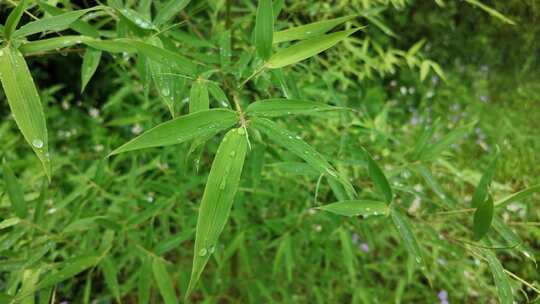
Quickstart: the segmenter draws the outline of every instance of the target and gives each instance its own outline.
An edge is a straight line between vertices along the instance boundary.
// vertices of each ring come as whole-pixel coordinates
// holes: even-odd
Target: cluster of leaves
[[[360,192],[356,184],[367,179],[359,174],[358,168],[349,168],[338,161],[331,161],[294,132],[282,127],[278,119],[299,116],[336,117],[343,121],[356,117],[356,111],[338,103],[332,105],[303,98],[289,69],[341,43],[351,55],[365,62],[360,70],[330,63],[329,58],[343,59],[335,49],[316,59],[333,69],[344,67],[343,73],[325,81],[331,84],[349,73],[361,79],[391,74],[402,65],[419,69],[419,79],[425,80],[431,70],[444,79],[442,69],[433,61],[423,58],[420,51],[425,42],[419,41],[406,51],[391,49],[385,51],[368,37],[361,38],[361,17],[390,36],[394,34],[379,20],[380,9],[276,30],[280,13],[285,7],[285,1],[260,0],[251,10],[248,21],[232,25],[231,2],[215,2],[172,0],[162,4],[142,0],[135,8],[118,0],[86,9],[62,9],[43,2],[22,0],[10,13],[2,29],[3,44],[0,49],[0,79],[14,119],[21,133],[40,161],[49,180],[62,179],[51,156],[45,116],[40,98],[24,57],[66,50],[82,46],[84,53],[81,70],[81,92],[88,88],[106,53],[134,63],[145,99],[154,90],[171,117],[113,150],[108,156],[149,148],[186,144],[188,149],[176,148],[198,162],[205,146],[219,140],[200,202],[195,226],[152,246],[153,229],[133,236],[129,230],[153,221],[157,215],[173,207],[172,200],[146,208],[118,223],[107,215],[82,216],[84,205],[78,207],[68,225],[57,234],[41,228],[45,220],[47,180],[31,208],[8,161],[3,166],[5,189],[14,216],[0,222],[1,229],[10,229],[3,239],[3,249],[7,249],[28,233],[45,233],[45,243],[32,239],[38,247],[17,265],[6,284],[8,292],[1,295],[6,302],[33,301],[35,296],[48,302],[57,285],[87,270],[84,298],[88,299],[92,286],[92,270],[96,266],[112,296],[119,303],[137,285],[138,302],[147,303],[151,296],[151,285],[155,283],[164,303],[177,303],[177,293],[163,254],[194,236],[191,273],[184,294],[185,299],[190,299],[210,258],[214,255],[220,264],[246,255],[245,236],[241,232],[223,252],[219,252],[219,239],[229,219],[246,163],[253,159],[249,167],[253,172],[252,191],[264,191],[265,187],[254,182],[260,174],[266,146],[279,147],[302,162],[286,163],[318,177],[316,194],[325,178],[330,190],[327,196],[337,201],[318,208],[330,213],[385,223],[388,217],[413,262],[411,269],[419,268],[432,285],[433,281],[425,248],[420,245],[407,211],[395,194],[399,187],[392,186],[387,176],[367,150],[360,146],[355,157],[365,168],[371,184]],[[436,127],[428,125],[421,131],[414,149],[404,156],[404,163],[420,175],[439,197],[442,209],[451,212],[474,212],[471,236],[477,243],[465,248],[470,254],[485,259],[492,272],[501,303],[512,303],[513,295],[510,278],[494,254],[487,249],[500,239],[508,246],[516,246],[526,256],[532,258],[530,251],[514,233],[495,214],[496,209],[539,191],[539,186],[530,187],[494,202],[490,189],[498,153],[475,187],[471,208],[446,194],[428,167],[473,127],[473,123],[452,130],[440,138],[435,138]],[[126,201],[102,188],[105,160],[93,164],[91,170],[80,175],[89,183],[82,183],[56,207],[66,206],[94,187],[115,203]],[[91,229],[95,233],[84,242],[86,253],[62,257],[62,262],[46,261],[42,259],[53,251],[57,241],[74,246],[61,235]],[[292,236],[287,232],[280,237],[273,272],[284,265],[288,280],[292,281]],[[184,11],[190,4],[192,14],[207,8],[211,12],[212,38],[206,40]],[[358,283],[348,230],[339,226],[338,231],[352,286]],[[136,263],[130,255],[118,268],[115,245],[123,241],[140,253]],[[132,165],[126,178],[132,189],[136,188],[135,178],[147,169]],[[19,26],[22,15],[31,11],[43,12],[43,17]],[[174,19],[180,14],[196,35],[178,29]],[[122,272],[136,264],[140,266],[140,271],[131,272],[123,285],[118,279]],[[77,34],[31,39],[42,33],[59,33],[64,31]],[[169,219],[161,219],[158,226],[168,231]],[[125,166],[123,154],[111,168]],[[247,27],[254,30],[237,38],[233,37]],[[217,22],[220,11],[225,11],[226,22]],[[364,300],[368,295],[362,291],[354,295]],[[397,7],[405,6],[405,1],[393,1]],[[182,101],[186,96],[188,105],[185,110]],[[114,107],[115,100],[103,107]],[[374,120],[374,129],[382,120]],[[106,228],[101,237],[98,228]]]

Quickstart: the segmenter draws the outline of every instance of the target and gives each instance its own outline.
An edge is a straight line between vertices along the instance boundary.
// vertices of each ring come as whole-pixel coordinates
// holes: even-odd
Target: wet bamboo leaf
[[[209,108],[209,96],[207,87],[205,82],[201,80],[193,81],[192,87],[190,91],[190,98],[189,109],[190,113],[193,113],[201,111],[208,110]]]
[[[203,136],[211,134],[215,134],[232,126],[238,122],[238,115],[234,111],[223,109],[214,109],[190,114],[176,118],[161,124],[147,131],[111,152],[109,155],[113,155],[121,153],[140,149],[178,144]]]
[[[70,24],[70,28],[78,33],[89,37],[98,38],[100,35],[99,31],[93,26],[86,22],[79,19]],[[38,6],[50,15],[55,16],[60,15],[66,13],[66,12],[59,8],[48,4],[43,1],[38,1]]]
[[[474,226],[473,224],[474,237],[478,240],[488,233],[489,229],[490,229],[493,218],[494,211],[493,200],[490,194],[485,202],[481,203],[477,208],[474,214]]]
[[[305,142],[298,136],[285,129],[280,128],[276,123],[264,118],[252,118],[250,121],[252,126],[261,132],[265,134],[276,143],[301,158],[322,174],[326,174],[331,178],[338,180],[349,194],[354,197],[355,193],[354,188],[347,179],[339,174],[330,164],[325,158],[312,147]]]
[[[258,56],[265,60],[269,58],[272,54],[272,45],[273,35],[274,21],[272,4],[272,0],[259,0],[257,10],[255,30],[255,43]]]
[[[330,48],[360,29],[353,29],[320,36],[299,42],[287,48],[280,50],[273,54],[266,64],[266,67],[273,69],[279,68],[293,64],[318,54]]]
[[[218,239],[226,224],[234,199],[238,186],[247,150],[247,141],[245,132],[243,128],[239,128],[231,130],[227,133],[219,147],[212,165],[199,209],[194,250],[193,266],[190,280],[186,296],[187,298],[196,285],[205,266],[217,245]]]
[[[23,0],[19,2],[19,3],[9,14],[4,26],[4,36],[6,40],[10,40],[12,34],[15,30],[21,18],[28,1],[27,0]]]
[[[22,219],[26,217],[28,213],[27,205],[24,196],[21,185],[20,184],[10,166],[6,161],[3,165],[3,173],[5,184],[7,194],[11,203],[12,208],[14,212],[18,217]]]
[[[50,17],[48,17],[34,21],[28,23],[16,30],[12,35],[13,38],[18,38],[23,37],[42,32],[51,31],[61,31],[67,29],[74,22],[80,18],[89,11],[95,10],[98,8],[92,8],[83,10],[73,11]]]
[[[535,185],[517,192],[507,196],[500,200],[495,203],[495,207],[497,208],[506,206],[511,203],[517,201],[519,201],[537,192],[540,192],[540,185]]]
[[[47,130],[45,117],[39,95],[29,70],[23,57],[20,52],[11,46],[6,46],[0,50],[0,79],[13,116],[25,139],[32,148],[42,163],[45,172],[50,180],[51,172],[51,167],[49,158]]]
[[[308,39],[324,34],[332,29],[337,26],[358,16],[352,15],[312,23],[295,27],[280,31],[274,33],[273,43],[278,43],[296,40],[301,40]]]
[[[208,82],[207,84],[207,88],[212,97],[217,101],[219,106],[225,108],[231,108],[231,104],[229,100],[223,90],[217,85],[212,82]]]
[[[416,238],[412,230],[411,225],[407,217],[399,211],[394,208],[390,209],[390,214],[395,227],[407,250],[416,263],[417,263],[425,274],[426,269],[424,257]]]
[[[100,63],[102,51],[98,50],[88,47],[85,52],[81,69],[81,93],[83,92],[90,79],[91,79]]]
[[[155,25],[149,20],[147,18],[136,11],[132,9],[128,8],[123,8],[119,9],[120,14],[130,21],[140,28],[142,29],[149,30],[156,29]]]
[[[28,42],[23,44],[19,47],[19,51],[24,54],[36,53],[41,52],[54,51],[80,44],[91,38],[82,36],[71,36],[67,35],[63,36],[45,39]]]
[[[488,189],[490,185],[495,174],[496,167],[499,154],[498,150],[497,150],[491,161],[489,166],[482,176],[476,188],[471,201],[471,206],[475,208],[480,206],[484,202],[485,202],[488,196]]]
[[[510,304],[514,303],[512,289],[509,278],[505,272],[503,267],[495,255],[491,252],[487,250],[484,250],[484,255],[486,258],[494,280],[499,298],[501,304]]]
[[[154,258],[152,264],[152,269],[154,276],[155,281],[165,304],[174,304],[178,302],[173,282],[169,274],[163,261],[159,258]]]
[[[189,4],[191,0],[169,0],[159,11],[157,15],[154,20],[155,26],[160,26],[166,23],[170,20],[182,10]]]
[[[349,201],[340,201],[326,205],[318,207],[319,209],[330,212],[336,214],[350,217],[357,216],[367,217],[372,216],[385,216],[389,214],[389,210],[388,205],[384,202],[368,200],[351,200]]]
[[[326,104],[303,100],[289,99],[268,99],[254,102],[249,105],[246,110],[246,114],[255,116],[268,117],[273,117],[300,114],[306,114],[304,115],[314,114],[325,111],[338,110],[341,108],[331,106]]]
[[[385,201],[389,204],[392,202],[393,198],[392,190],[385,175],[378,165],[371,156],[365,149],[364,153],[366,156],[368,164],[368,173],[370,178],[373,182],[378,191],[384,195]]]

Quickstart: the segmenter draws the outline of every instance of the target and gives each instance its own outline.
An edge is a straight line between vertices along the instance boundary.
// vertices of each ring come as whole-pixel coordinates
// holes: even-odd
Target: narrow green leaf
[[[144,256],[142,259],[142,265],[138,272],[138,276],[137,289],[138,294],[137,303],[144,304],[149,303],[152,277],[152,258],[148,256]]]
[[[275,259],[274,257],[273,269],[272,273],[275,278],[281,273],[283,273],[283,266],[287,275],[287,279],[290,283],[292,280],[293,263],[292,258],[292,250],[290,236],[289,234],[285,234],[282,238],[277,249]]]
[[[91,8],[89,9],[73,11],[50,17],[45,18],[30,22],[21,27],[12,34],[12,38],[18,38],[23,37],[42,32],[51,31],[61,31],[66,29],[74,22],[80,18],[89,11],[96,10],[96,8]]]
[[[505,272],[503,267],[495,255],[491,252],[487,250],[483,250],[484,254],[487,260],[488,264],[493,276],[499,298],[501,304],[510,304],[514,303],[513,298],[513,294],[512,289],[509,278]]]
[[[132,9],[128,8],[122,8],[118,10],[121,14],[123,16],[130,21],[140,28],[142,29],[149,30],[156,29],[156,26],[149,20],[147,18],[136,11]]]
[[[108,288],[118,303],[121,303],[120,296],[120,289],[117,277],[118,275],[118,271],[115,265],[110,258],[107,257],[102,260],[100,264],[101,269],[104,276],[105,282]]]
[[[9,41],[11,38],[12,33],[14,32],[21,18],[25,8],[27,4],[27,0],[23,0],[19,2],[19,3],[9,14],[4,26],[4,34],[5,38]]]
[[[486,5],[479,1],[475,0],[465,0],[466,2],[470,3],[470,4],[478,7],[486,12],[492,16],[506,23],[513,25],[515,25],[515,22],[505,16],[496,10]]]
[[[21,132],[40,160],[43,165],[44,170],[49,179],[51,175],[51,168],[48,150],[48,142],[46,122],[40,98],[27,65],[21,53],[12,46],[8,46],[0,49],[0,79],[13,116]]]
[[[100,35],[99,31],[95,27],[84,21],[80,20],[75,20],[69,27],[78,33],[89,37],[98,38]],[[54,6],[48,4],[43,1],[38,1],[38,6],[50,15],[55,16],[59,15],[67,13],[61,9]]]
[[[91,38],[82,36],[75,36],[65,35],[67,36],[62,36],[51,38],[33,41],[28,42],[23,44],[19,47],[19,51],[24,54],[36,53],[41,52],[54,51],[80,44]]]
[[[209,108],[209,97],[208,90],[206,84],[203,80],[198,80],[193,82],[192,87],[190,91],[189,110],[190,113],[193,113],[201,111],[208,110]]]
[[[474,235],[475,239],[479,240],[480,239],[487,234],[490,228],[493,219],[494,209],[493,200],[490,194],[485,202],[481,203],[477,208],[474,214],[474,223],[473,227]]]
[[[414,234],[412,230],[411,225],[407,217],[399,211],[391,207],[390,213],[393,223],[405,246],[411,256],[424,272],[424,274],[426,269],[425,265],[426,265],[422,252]]]
[[[305,100],[287,99],[268,99],[254,102],[249,105],[246,110],[246,114],[255,116],[268,117],[275,117],[279,116],[305,114],[305,115],[314,114],[325,111],[338,110],[342,108],[335,107],[325,104]]]
[[[277,52],[270,58],[266,64],[266,67],[273,69],[282,67],[293,64],[318,54],[333,46],[346,38],[356,32],[359,28],[343,31],[342,31],[320,36],[299,42],[287,48],[281,50]]]
[[[273,34],[274,22],[272,2],[271,0],[259,0],[257,10],[255,30],[255,43],[258,56],[265,60],[269,58],[272,54],[272,46]]]
[[[19,292],[21,294],[32,294],[36,284],[39,278],[40,271],[39,267],[35,269],[25,269],[22,273],[22,284],[21,288]],[[21,304],[35,304],[35,295],[31,295],[22,299]]]
[[[158,12],[157,16],[155,17],[154,22],[156,26],[160,26],[166,23],[170,20],[182,10],[189,4],[191,0],[169,0]]]
[[[25,218],[28,213],[27,206],[21,186],[10,166],[9,166],[7,162],[4,162],[3,167],[3,172],[6,190],[7,193],[10,200],[13,211],[19,218]]]
[[[20,218],[16,217],[11,217],[13,218],[8,218],[1,221],[0,222],[0,230],[11,227],[16,225],[21,222]]]
[[[216,248],[219,236],[223,230],[228,219],[230,212],[238,186],[247,150],[247,140],[244,128],[232,129],[227,133],[219,147],[212,165],[202,199],[200,205],[196,231],[193,265],[191,276],[186,296],[187,298],[197,283],[204,268],[210,257]]]
[[[428,60],[424,60],[421,65],[420,68],[420,78],[422,82],[424,81],[427,76],[429,71],[430,65]]]
[[[357,17],[357,15],[352,15],[321,21],[312,23],[295,27],[280,31],[274,33],[273,43],[278,43],[296,40],[301,40],[308,39],[324,34],[332,29],[337,26],[345,22]]]
[[[288,150],[305,161],[322,174],[326,174],[331,178],[338,180],[344,187],[347,192],[352,196],[354,196],[355,192],[354,188],[347,179],[339,174],[328,162],[325,158],[312,147],[305,142],[298,136],[285,129],[280,128],[278,125],[268,119],[255,117],[250,120],[251,126],[270,137],[274,142]]]
[[[503,207],[513,202],[521,200],[528,196],[532,195],[533,193],[540,192],[540,185],[535,185],[528,188],[524,189],[512,194],[507,196],[500,200],[495,203],[495,208]]]
[[[356,266],[357,262],[355,254],[354,254],[351,242],[351,236],[349,232],[343,228],[339,228],[338,232],[342,249],[343,258],[343,262],[347,269],[352,285],[354,286],[356,281],[357,272],[357,268]]]
[[[238,122],[238,116],[236,112],[224,109],[211,109],[213,110],[202,111],[176,118],[161,124],[147,131],[111,152],[108,156],[130,151],[137,150],[151,147],[155,147],[171,145],[182,143],[190,140],[211,134],[215,134],[232,126]]]
[[[495,232],[501,236],[507,243],[507,246],[512,246],[512,247],[516,246],[515,249],[519,251],[527,258],[531,260],[536,264],[536,260],[534,256],[533,250],[526,245],[520,237],[501,220],[496,217],[493,218],[492,226]]]
[[[365,217],[383,215],[385,216],[389,214],[389,210],[388,205],[384,202],[369,200],[352,200],[348,201],[341,201],[318,207],[319,209],[340,215],[352,217],[355,216],[360,216]]]
[[[85,52],[82,65],[81,72],[81,93],[83,92],[86,86],[94,74],[98,67],[100,62],[101,58],[102,51],[98,50],[88,47]]]
[[[152,264],[152,269],[154,276],[154,278],[165,304],[174,304],[178,302],[173,282],[169,274],[163,261],[159,258],[154,258]]]
[[[386,177],[381,169],[368,152],[364,148],[364,153],[366,157],[368,164],[368,173],[370,178],[373,182],[378,191],[384,195],[386,201],[389,205],[393,199],[393,195],[392,190],[388,181]]]
[[[225,93],[219,86],[212,82],[208,82],[207,84],[207,88],[212,97],[217,101],[220,107],[229,108],[231,108],[231,104],[228,98]]]
[[[476,188],[471,201],[471,206],[474,208],[479,207],[482,203],[486,201],[488,194],[488,189],[490,185],[495,174],[496,167],[499,154],[499,150],[497,150],[491,161],[489,166],[482,176]]]

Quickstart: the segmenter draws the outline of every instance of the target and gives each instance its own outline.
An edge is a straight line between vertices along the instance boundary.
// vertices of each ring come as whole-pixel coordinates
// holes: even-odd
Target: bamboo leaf
[[[6,191],[10,200],[13,211],[19,218],[23,219],[27,216],[28,212],[27,206],[21,186],[10,166],[9,166],[7,162],[4,162],[3,167],[3,173],[5,184]]]
[[[342,31],[320,36],[299,42],[287,48],[280,50],[274,54],[271,57],[266,64],[266,67],[273,69],[290,65],[306,59],[322,52],[333,46],[346,38],[356,32],[359,28],[343,31]]]
[[[5,38],[9,41],[11,38],[12,33],[14,32],[21,18],[25,8],[27,4],[27,0],[23,0],[19,2],[19,3],[9,14],[4,26],[4,34]]]
[[[67,29],[74,22],[80,18],[85,14],[90,11],[98,9],[98,7],[90,8],[91,9],[80,10],[63,13],[59,15],[48,17],[34,21],[28,23],[21,27],[13,33],[12,38],[18,38],[23,37],[42,32],[51,31],[61,31]]]
[[[91,79],[100,63],[102,51],[98,50],[88,47],[85,52],[81,69],[81,93],[83,92],[90,79]]]
[[[484,250],[484,254],[486,258],[494,280],[499,298],[501,304],[513,304],[513,294],[511,285],[510,280],[505,272],[503,267],[495,255],[491,252],[487,250]]]
[[[475,239],[479,240],[480,239],[487,234],[491,226],[493,219],[494,209],[493,200],[490,194],[486,201],[480,204],[476,210],[474,214],[474,223],[473,227],[474,235]]]
[[[276,123],[264,118],[252,118],[250,121],[252,126],[272,139],[274,142],[288,150],[305,161],[322,174],[326,174],[331,178],[338,180],[344,187],[350,196],[354,197],[355,193],[354,188],[347,179],[339,174],[328,162],[325,158],[312,147],[305,142],[298,136],[285,129],[280,128]]]
[[[479,1],[475,0],[464,0],[474,6],[478,7],[486,12],[492,16],[506,23],[513,25],[515,25],[515,22],[505,16],[496,10],[486,5]]]
[[[93,26],[86,22],[79,19],[70,24],[70,28],[77,32],[81,34],[89,37],[98,38],[100,35],[99,31]],[[60,15],[66,12],[61,9],[56,7],[48,4],[43,1],[38,1],[38,6],[50,15],[55,16]]]
[[[207,87],[205,82],[201,80],[194,81],[190,93],[190,98],[189,109],[190,113],[193,113],[201,111],[208,110],[209,108],[209,96]]]
[[[201,202],[198,216],[195,241],[193,265],[191,276],[186,296],[187,298],[197,283],[203,270],[211,255],[216,248],[219,236],[224,228],[228,218],[238,186],[247,150],[247,141],[245,132],[243,128],[239,128],[231,130],[227,133],[219,147],[212,165]]]
[[[229,100],[223,90],[217,85],[211,82],[207,82],[207,88],[209,92],[212,96],[218,103],[220,107],[229,108],[231,108],[231,104]]]
[[[285,234],[282,238],[279,244],[274,260],[272,274],[276,278],[278,274],[283,272],[283,266],[287,275],[287,279],[290,283],[292,280],[293,263],[292,256],[292,250],[290,236],[289,234]]]
[[[246,114],[255,116],[268,117],[275,117],[279,116],[305,114],[305,115],[314,114],[325,111],[338,110],[342,108],[335,107],[325,104],[305,100],[289,99],[268,99],[254,102],[249,105],[246,110]]]
[[[386,177],[381,169],[368,152],[364,148],[364,153],[366,156],[368,164],[368,173],[370,178],[373,182],[378,191],[384,195],[386,201],[389,205],[393,199],[393,195],[392,190]]]
[[[80,44],[87,40],[92,38],[82,36],[67,35],[63,36],[45,39],[28,42],[23,44],[19,47],[19,51],[23,54],[27,54],[34,53],[51,51],[60,49],[70,47],[74,45]]]
[[[415,236],[412,230],[411,225],[407,217],[399,211],[393,208],[390,209],[390,214],[395,227],[407,250],[411,256],[424,272],[425,274],[426,266],[425,259]]]
[[[535,185],[512,194],[507,196],[500,200],[495,203],[495,208],[503,207],[513,202],[521,200],[533,194],[533,193],[540,192],[540,183],[539,185]]]
[[[102,260],[100,264],[102,271],[104,276],[105,282],[111,293],[114,297],[118,303],[121,303],[120,296],[120,288],[117,277],[118,275],[118,271],[115,265],[110,258],[107,257]]]
[[[389,214],[389,210],[388,205],[384,202],[369,200],[351,200],[349,201],[340,201],[326,205],[318,207],[319,209],[340,215],[352,217],[355,216],[360,216],[364,217],[384,215],[385,216]]]
[[[484,202],[486,201],[488,194],[488,188],[495,174],[496,167],[499,154],[499,150],[497,150],[491,161],[489,166],[482,176],[476,188],[471,201],[471,205],[475,208],[480,206]]]
[[[147,18],[136,11],[132,9],[128,8],[122,8],[118,10],[120,14],[133,23],[137,26],[142,29],[149,30],[156,29],[156,26],[149,20]]]
[[[142,265],[139,270],[138,275],[137,290],[138,294],[137,303],[145,304],[149,303],[150,297],[150,293],[152,277],[152,258],[145,255],[142,259]]]
[[[273,43],[278,43],[296,40],[302,40],[312,38],[323,34],[331,30],[335,27],[345,22],[357,17],[357,15],[352,15],[321,21],[312,23],[295,27],[280,31],[274,33]]]
[[[178,303],[177,297],[175,291],[173,282],[169,274],[163,261],[159,258],[154,258],[152,264],[152,269],[155,281],[157,285],[165,304],[173,304]]]
[[[46,123],[41,101],[29,70],[23,57],[20,52],[11,46],[0,49],[0,79],[13,116],[20,130],[26,140],[40,160],[46,174],[50,180],[51,172],[51,168],[48,150],[48,140]]]
[[[156,26],[160,26],[166,23],[170,20],[182,10],[189,4],[191,0],[169,0],[158,12],[157,16],[155,17],[154,22]]]
[[[342,249],[343,261],[347,269],[352,285],[354,286],[356,281],[357,272],[357,268],[356,266],[357,262],[355,254],[354,254],[351,242],[351,236],[349,232],[343,228],[339,228],[338,232]]]
[[[215,134],[232,126],[238,122],[238,116],[236,112],[224,109],[211,109],[213,110],[202,111],[176,118],[161,124],[147,131],[111,152],[108,156],[130,151],[137,150],[151,147],[155,147],[171,145],[182,143],[190,140],[211,134]]]
[[[422,82],[424,81],[428,74],[430,67],[429,61],[428,60],[424,60],[426,61],[423,61],[420,67],[420,78]]]
[[[272,2],[271,0],[259,0],[257,10],[255,30],[255,43],[258,56],[265,60],[269,58],[272,54],[272,46],[273,34],[274,22]]]

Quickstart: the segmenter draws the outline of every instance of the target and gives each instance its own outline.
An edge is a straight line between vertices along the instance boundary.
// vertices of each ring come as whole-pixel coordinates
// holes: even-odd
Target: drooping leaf
[[[243,128],[240,128],[231,130],[227,133],[219,147],[213,162],[201,202],[198,216],[194,252],[193,266],[190,280],[186,296],[187,298],[195,286],[206,264],[217,245],[218,239],[226,224],[234,199],[238,186],[247,150],[247,141],[245,132]]]
[[[209,108],[209,97],[208,90],[206,84],[203,80],[198,80],[193,82],[192,87],[190,91],[190,95],[189,108],[190,113],[193,113],[201,111],[208,110]]]
[[[513,294],[512,289],[508,275],[505,272],[503,267],[495,255],[491,252],[487,250],[483,250],[484,256],[486,257],[488,264],[493,276],[499,298],[500,304],[510,304],[514,303],[513,298]]]
[[[390,214],[395,227],[407,250],[412,258],[420,267],[425,274],[426,269],[425,265],[426,265],[424,257],[416,238],[412,230],[411,225],[407,217],[399,211],[394,208],[390,208]]]
[[[326,205],[318,207],[319,209],[330,212],[336,214],[350,217],[357,216],[367,217],[372,216],[385,216],[389,214],[389,210],[388,205],[384,202],[369,200],[351,200],[349,201],[340,201]]]
[[[28,1],[27,0],[23,0],[19,2],[19,3],[9,14],[4,26],[4,36],[6,40],[10,40],[12,34],[15,30],[21,18]]]
[[[266,100],[261,100],[250,104],[246,109],[246,114],[255,116],[268,117],[273,117],[300,114],[306,114],[304,115],[314,114],[325,111],[335,110],[339,110],[340,108],[321,103],[304,100],[288,99],[268,99]]]
[[[33,41],[23,44],[19,47],[19,51],[23,54],[37,53],[40,52],[55,51],[64,48],[70,47],[82,43],[86,40],[91,39],[91,38],[83,36],[66,35],[66,36],[55,37],[51,38]]]
[[[488,194],[488,188],[491,183],[495,173],[497,162],[499,155],[499,151],[497,150],[490,163],[489,166],[482,176],[476,188],[471,201],[471,206],[475,208],[479,206],[486,201]]]
[[[224,109],[210,109],[212,110],[202,111],[179,117],[161,124],[147,131],[111,152],[108,156],[140,149],[178,144],[184,142],[210,134],[215,134],[232,126],[238,122],[238,116],[236,112]]]
[[[478,240],[488,233],[489,229],[490,229],[493,218],[494,210],[493,200],[490,194],[485,202],[481,203],[477,208],[474,214],[474,226],[473,224],[474,237]]]
[[[388,181],[386,177],[383,172],[378,165],[371,156],[365,149],[364,154],[366,155],[366,159],[368,164],[368,173],[370,178],[379,192],[383,194],[385,198],[385,201],[389,204],[392,202],[393,198],[392,190]]]
[[[42,32],[51,31],[61,31],[67,29],[70,25],[81,17],[88,12],[98,9],[98,7],[90,8],[91,9],[80,10],[63,13],[59,15],[48,17],[34,21],[28,23],[16,30],[12,35],[13,38],[18,38],[23,37]]]
[[[272,54],[272,46],[274,22],[272,2],[271,0],[259,0],[257,10],[255,30],[255,44],[258,56],[265,60],[269,58]]]
[[[166,23],[170,20],[189,4],[191,0],[169,0],[158,12],[154,20],[155,25],[159,27],[160,26]]]
[[[280,50],[273,54],[267,62],[265,66],[272,69],[279,68],[293,64],[318,54],[330,48],[354,33],[360,28],[353,29],[320,36],[299,42],[287,48]]]
[[[296,40],[301,40],[313,38],[317,36],[321,35],[331,30],[335,27],[345,22],[358,17],[355,15],[346,16],[327,20],[320,21],[287,29],[285,30],[274,32],[273,43],[278,43]]]
[[[177,297],[174,289],[174,285],[172,280],[169,274],[163,261],[159,258],[154,258],[152,264],[152,269],[154,276],[155,281],[165,304],[174,304],[178,303]]]
[[[304,160],[320,173],[328,175],[331,178],[338,180],[349,194],[354,197],[355,193],[354,188],[347,179],[340,175],[325,158],[312,147],[305,142],[298,136],[285,129],[281,128],[276,124],[268,119],[255,117],[250,120],[252,126],[272,139],[274,142],[283,147]]]
[[[23,57],[20,52],[10,45],[0,49],[0,79],[13,116],[25,139],[32,148],[42,163],[45,172],[50,180],[51,172],[51,168],[48,150],[48,141],[45,117],[39,95],[29,70]]]
[[[91,79],[98,67],[100,62],[102,51],[98,50],[88,47],[85,52],[81,69],[81,93],[83,92],[90,79]]]
[[[533,193],[540,192],[540,185],[535,185],[517,192],[507,196],[503,198],[495,203],[495,207],[497,208],[506,206],[511,203],[517,201],[521,200],[528,196],[532,195]]]
[[[5,183],[6,191],[10,200],[13,211],[18,217],[22,219],[26,217],[28,213],[27,205],[25,200],[23,191],[21,186],[10,166],[9,166],[7,162],[4,162],[3,167],[3,174]]]

